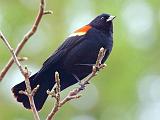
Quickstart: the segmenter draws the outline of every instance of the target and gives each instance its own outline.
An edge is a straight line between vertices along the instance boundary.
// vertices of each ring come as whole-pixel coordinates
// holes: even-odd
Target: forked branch
[[[4,77],[5,75],[8,71],[14,62],[15,62],[25,79],[26,89],[25,91],[20,91],[19,93],[23,94],[27,96],[28,96],[32,112],[33,112],[34,118],[36,120],[40,120],[38,113],[35,106],[34,100],[33,98],[35,94],[40,86],[38,84],[35,88],[31,89],[29,78],[29,72],[26,66],[23,70],[23,68],[20,63],[19,61],[22,61],[28,59],[25,57],[17,57],[20,52],[26,43],[35,33],[36,32],[41,20],[43,16],[44,15],[48,14],[52,14],[52,11],[45,11],[45,0],[41,0],[41,1],[38,14],[32,27],[24,36],[21,42],[20,42],[15,50],[14,52],[14,50],[9,43],[0,30],[0,37],[5,44],[12,55],[11,59],[9,61],[0,74],[0,82]],[[92,73],[81,82],[81,86],[72,90],[68,94],[65,98],[61,100],[61,96],[60,91],[61,93],[60,87],[61,89],[60,82],[59,73],[57,72],[55,73],[55,77],[56,83],[52,91],[47,91],[47,93],[51,96],[55,98],[55,101],[54,106],[51,111],[48,115],[46,119],[47,120],[51,120],[55,117],[56,113],[60,110],[61,107],[71,100],[80,98],[81,96],[79,93],[83,90],[93,77],[96,76],[97,72],[102,69],[107,65],[103,64],[102,65],[102,60],[104,57],[107,49],[101,48],[98,55],[95,65],[93,66]]]
[[[47,120],[52,120],[55,116],[55,115],[63,105],[64,105],[71,100],[80,98],[82,96],[79,93],[83,90],[84,90],[84,89],[91,79],[92,78],[95,76],[96,76],[97,72],[102,69],[107,65],[103,64],[102,65],[102,61],[105,55],[106,51],[106,49],[102,48],[101,48],[98,55],[96,62],[97,63],[93,66],[92,73],[86,78],[85,78],[83,82],[82,82],[80,87],[76,88],[69,92],[67,96],[62,100],[61,101],[60,91],[61,93],[60,86],[60,81],[59,74],[57,71],[55,74],[55,79],[56,83],[52,91],[47,91],[47,92],[50,96],[55,98],[55,101],[54,106],[51,111],[48,115],[46,119]],[[83,85],[83,88],[82,87]]]
[[[48,14],[52,14],[52,11],[45,11],[45,0],[41,0],[38,14],[33,25],[32,26],[32,27],[24,36],[21,42],[20,42],[15,50],[15,55],[18,56],[18,55],[24,46],[27,42],[35,33],[36,32],[39,25],[43,16],[44,15]],[[13,64],[14,63],[14,59],[12,56],[6,65],[2,70],[0,73],[0,81],[2,81],[2,80],[10,68]]]
[[[26,89],[25,91],[20,91],[21,94],[24,94],[28,96],[31,108],[32,111],[34,116],[35,120],[40,120],[39,116],[34,103],[34,98],[33,100],[34,95],[38,89],[39,87],[39,85],[37,85],[37,87],[32,90],[30,85],[29,76],[29,72],[26,66],[24,69],[23,69],[19,61],[19,60],[22,61],[28,59],[25,57],[17,57],[17,56],[22,49],[26,43],[35,33],[36,32],[39,25],[43,16],[44,15],[48,14],[52,14],[52,12],[50,11],[45,11],[45,0],[41,0],[40,3],[39,11],[34,23],[32,26],[32,27],[24,36],[22,40],[18,45],[15,51],[13,49],[7,40],[4,36],[0,30],[0,37],[5,44],[12,55],[12,56],[8,63],[7,64],[0,73],[0,82],[4,77],[5,75],[8,71],[14,62],[15,62],[18,67],[20,70],[25,79]]]
[[[1,31],[0,33],[0,37],[5,44],[12,55],[13,57],[13,59],[16,64],[21,72],[25,79],[26,89],[25,91],[20,91],[21,94],[24,94],[28,96],[31,108],[32,111],[34,116],[35,120],[40,120],[38,113],[36,109],[33,97],[35,93],[39,87],[39,85],[37,85],[37,87],[32,90],[31,89],[29,78],[29,73],[27,67],[24,68],[26,69],[23,69],[13,49],[6,38],[4,36]]]

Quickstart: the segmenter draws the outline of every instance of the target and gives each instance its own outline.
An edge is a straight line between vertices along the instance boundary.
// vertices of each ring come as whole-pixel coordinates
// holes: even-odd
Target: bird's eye
[[[101,20],[105,19],[103,18],[105,17],[101,17]]]

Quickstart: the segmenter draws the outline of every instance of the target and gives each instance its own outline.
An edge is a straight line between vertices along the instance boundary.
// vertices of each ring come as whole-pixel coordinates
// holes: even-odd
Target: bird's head
[[[110,31],[113,32],[113,29],[112,20],[116,17],[109,14],[102,14],[98,16],[89,23],[89,25],[90,25],[95,28],[106,33],[106,32]]]

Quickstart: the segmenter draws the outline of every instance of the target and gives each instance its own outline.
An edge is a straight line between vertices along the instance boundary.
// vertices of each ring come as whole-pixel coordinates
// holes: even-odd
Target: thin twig
[[[41,0],[38,14],[33,25],[32,26],[32,27],[24,36],[22,40],[18,45],[15,51],[16,56],[18,56],[18,55],[24,46],[30,38],[31,37],[34,35],[37,30],[38,27],[40,23],[43,16],[44,15],[46,15],[45,8],[45,0]],[[6,65],[2,70],[0,73],[0,81],[2,81],[2,80],[12,65],[13,65],[14,61],[13,57],[11,58],[10,59]],[[49,11],[51,12],[47,12],[47,14],[51,14],[53,12]]]
[[[92,73],[82,82],[80,87],[76,88],[69,92],[67,96],[62,100],[61,101],[60,91],[61,93],[60,88],[60,82],[59,73],[57,72],[55,73],[55,77],[56,85],[54,89],[52,90],[54,91],[47,91],[47,93],[51,96],[55,98],[55,101],[54,106],[51,111],[48,115],[46,119],[47,120],[52,120],[55,116],[55,115],[63,105],[64,105],[68,102],[74,99],[77,99],[81,97],[82,96],[78,94],[83,90],[84,90],[84,89],[91,79],[92,78],[96,75],[99,70],[103,69],[106,65],[101,63],[103,58],[104,58],[106,51],[106,49],[102,48],[101,48],[98,55],[96,62],[97,63],[93,66]]]
[[[35,120],[40,120],[38,113],[35,106],[33,96],[37,90],[39,86],[35,87],[32,92],[29,79],[29,73],[27,67],[24,68],[26,69],[23,69],[19,61],[18,60],[18,59],[13,49],[6,38],[4,36],[1,31],[0,33],[0,37],[5,44],[12,55],[12,56],[14,60],[14,61],[18,67],[25,79],[26,89],[26,91],[21,92],[23,91],[19,92],[22,93],[28,96],[31,108],[32,111],[34,116]]]
[[[56,100],[53,108],[49,114],[48,115],[46,119],[47,120],[52,120],[54,116],[59,109],[60,99],[60,90],[61,92],[60,87],[60,82],[59,73],[57,72],[55,72],[55,76],[56,86],[55,90],[54,88],[53,91],[47,91],[47,95],[48,94],[55,98],[55,100]]]
[[[49,11],[44,11],[44,15],[51,14],[53,14],[53,11],[47,10]]]
[[[26,57],[17,57],[18,59],[18,61],[27,61],[29,59]]]
[[[10,45],[6,38],[4,36],[0,30],[0,37],[5,44],[9,50],[13,57],[13,59],[20,70],[23,75],[25,75],[25,71],[24,73],[23,69],[20,64],[17,57],[16,56],[16,55],[13,49]]]
[[[99,70],[104,68],[105,66],[106,68],[106,64],[103,64],[101,63],[105,55],[106,51],[106,49],[102,48],[101,48],[98,55],[96,62],[96,63],[93,67],[92,69],[92,73],[86,78],[88,79],[84,79],[86,80],[81,84],[85,86],[87,84],[88,84],[92,77],[93,78],[95,75],[96,77],[96,74]]]

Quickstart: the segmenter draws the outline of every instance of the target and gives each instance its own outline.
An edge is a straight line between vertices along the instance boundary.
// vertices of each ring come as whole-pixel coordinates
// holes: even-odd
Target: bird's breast
[[[77,75],[78,76],[83,77],[91,73],[92,69],[92,67],[96,62],[99,51],[102,47],[110,51],[111,51],[112,45],[112,37],[108,37],[100,32],[93,29],[89,30],[86,36],[81,40],[84,42],[81,42],[75,46],[68,52],[66,56],[63,60],[63,69],[69,72]],[[110,53],[107,53],[103,61],[105,61],[107,58],[109,54]]]

